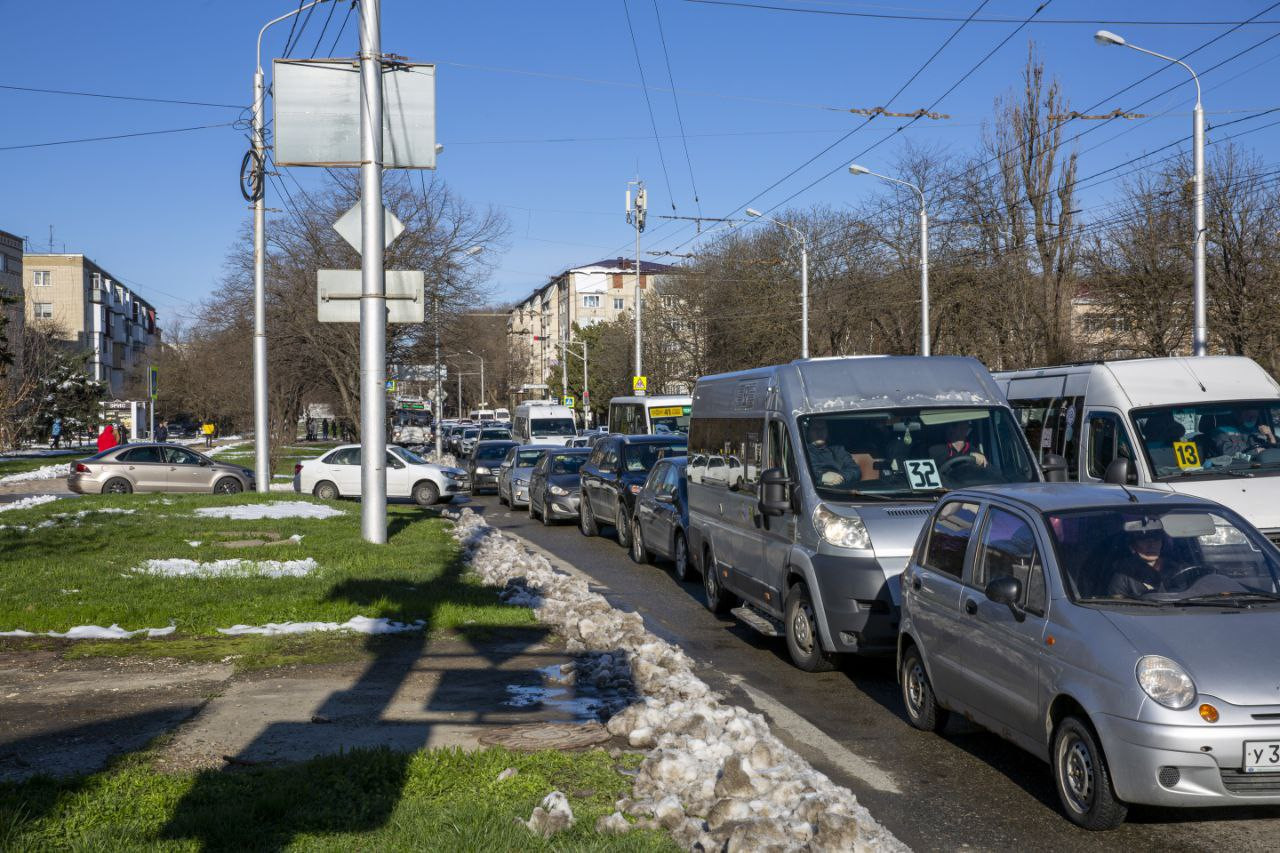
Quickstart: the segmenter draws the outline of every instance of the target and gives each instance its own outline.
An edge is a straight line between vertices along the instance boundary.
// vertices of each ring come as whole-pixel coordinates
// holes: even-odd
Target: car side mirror
[[[787,495],[787,491],[790,482],[783,471],[775,467],[764,470],[761,475],[761,497],[759,503],[760,512],[767,516],[780,516],[790,509],[790,502]]]
[[[1046,480],[1050,482],[1064,482],[1068,481],[1067,464],[1065,458],[1057,454],[1047,453],[1042,458],[1041,468]]]
[[[1025,621],[1026,616],[1025,611],[1017,604],[1022,595],[1022,584],[1020,580],[1011,576],[1002,576],[991,580],[987,585],[984,591],[985,596],[994,603],[1006,605],[1017,622]]]
[[[199,460],[199,467],[208,467],[212,464],[210,460],[204,459]]]
[[[1123,485],[1136,483],[1136,477],[1129,459],[1122,456],[1118,456],[1108,464],[1104,474],[1104,482],[1110,484]]]

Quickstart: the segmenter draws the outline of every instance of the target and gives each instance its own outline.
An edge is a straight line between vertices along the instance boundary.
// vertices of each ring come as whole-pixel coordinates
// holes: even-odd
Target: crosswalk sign
[[[633,376],[632,387],[633,385],[633,392],[639,394],[647,391],[647,376]]]
[[[563,397],[563,405],[572,409],[576,404],[575,397],[567,395]]]

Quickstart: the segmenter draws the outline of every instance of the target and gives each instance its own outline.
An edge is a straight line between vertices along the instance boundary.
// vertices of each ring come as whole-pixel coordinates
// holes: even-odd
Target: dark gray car
[[[592,452],[585,448],[556,448],[545,453],[532,472],[529,489],[529,505],[528,510],[530,518],[540,518],[545,526],[564,520],[576,520],[579,512],[580,484],[580,470]]]
[[[489,490],[498,491],[498,478],[501,466],[510,449],[518,446],[517,442],[506,440],[483,440],[476,443],[468,463],[471,480],[471,493],[476,494]]]

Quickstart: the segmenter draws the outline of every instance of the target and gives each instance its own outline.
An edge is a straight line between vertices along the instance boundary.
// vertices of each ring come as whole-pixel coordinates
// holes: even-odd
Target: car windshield
[[[480,430],[477,428],[467,428],[462,434],[463,439],[468,439],[477,438],[479,434]]]
[[[1276,437],[1280,426],[1280,400],[1255,400],[1224,403],[1172,406],[1135,409],[1131,413],[1145,455],[1157,479],[1202,478],[1248,475],[1269,475],[1280,473],[1280,440]]]
[[[519,452],[516,462],[516,467],[532,467],[536,465],[542,457],[546,451],[542,450],[524,450]]]
[[[1127,506],[1120,508],[1092,509],[1046,515],[1067,589],[1077,600],[1176,604],[1199,601],[1224,602],[1234,597],[1280,598],[1280,559],[1273,547],[1253,527],[1229,511],[1221,508]]]
[[[390,446],[389,450],[410,464],[430,464],[426,460],[409,450],[405,448],[397,446]]]
[[[975,408],[907,408],[811,415],[799,420],[805,459],[818,493],[826,499],[840,500],[862,495],[889,497],[930,496],[949,489],[979,485],[1037,481],[1040,477],[1012,413],[1000,407]]]
[[[511,435],[510,431],[506,429],[483,429],[478,437],[482,440],[500,440],[509,439]]]
[[[543,436],[572,436],[577,433],[573,419],[569,418],[539,418],[530,422],[531,433]]]
[[[637,444],[626,446],[624,452],[624,469],[628,472],[647,472],[661,458],[684,455],[687,451],[686,445],[662,444]]]
[[[588,454],[576,453],[578,454],[557,453],[551,459],[549,464],[550,468],[549,473],[554,475],[571,474],[577,474]]]
[[[659,435],[673,434],[688,435],[690,422],[691,405],[683,406],[658,406],[649,408],[649,414],[652,434]]]
[[[475,456],[475,460],[495,461],[504,458],[510,446],[498,445],[478,447]]]

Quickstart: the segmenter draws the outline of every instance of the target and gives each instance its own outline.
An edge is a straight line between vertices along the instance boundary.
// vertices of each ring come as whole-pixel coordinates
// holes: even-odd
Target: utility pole
[[[385,365],[387,317],[384,266],[384,217],[382,191],[383,139],[382,66],[380,39],[380,0],[363,0],[359,3],[360,23],[360,103],[362,263],[360,315],[361,483],[361,528],[364,541],[383,545],[387,540],[386,503]]]
[[[626,221],[634,226],[636,235],[634,312],[635,316],[634,328],[635,342],[634,365],[634,377],[642,376],[642,292],[640,234],[644,230],[647,208],[647,194],[643,181],[638,178],[628,184],[637,186],[633,206],[631,189],[626,190]],[[644,391],[635,393],[643,395]]]
[[[443,409],[440,354],[440,316],[439,293],[439,280],[437,279],[433,301],[434,321],[434,358],[435,364],[434,385],[435,449],[437,460],[443,455],[443,444],[441,424],[443,417]]]

